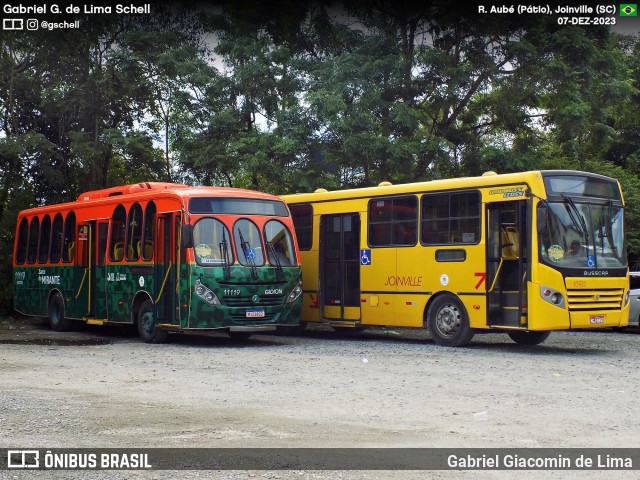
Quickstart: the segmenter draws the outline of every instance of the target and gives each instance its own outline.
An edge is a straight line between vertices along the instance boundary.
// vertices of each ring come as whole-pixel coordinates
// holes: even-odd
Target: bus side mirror
[[[181,248],[189,248],[193,246],[193,229],[192,225],[186,224],[181,226]]]
[[[537,208],[537,230],[538,234],[543,234],[547,233],[548,229],[548,211],[547,207],[541,207],[543,206]]]

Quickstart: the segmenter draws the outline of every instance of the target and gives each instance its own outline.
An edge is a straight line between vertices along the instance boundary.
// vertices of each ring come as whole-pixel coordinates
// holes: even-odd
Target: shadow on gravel
[[[268,336],[263,333],[256,334],[251,336],[247,339],[238,339],[230,338],[226,333],[222,332],[218,333],[213,332],[211,333],[190,333],[174,334],[170,335],[167,343],[187,347],[196,347],[200,348],[204,347],[215,348],[256,348],[274,346],[286,346],[289,342],[283,337]]]
[[[505,333],[477,333],[470,344],[464,347],[437,347],[425,329],[401,329],[395,330],[380,328],[369,329],[362,331],[335,331],[329,327],[318,329],[315,325],[312,329],[307,329],[299,337],[332,341],[363,342],[389,342],[407,345],[413,345],[420,344],[431,347],[452,349],[452,351],[469,349],[528,355],[545,355],[556,354],[565,355],[569,354],[593,356],[611,355],[615,350],[604,348],[597,339],[598,333],[611,334],[612,331],[584,332],[584,334],[594,335],[593,341],[580,346],[562,345],[553,342],[553,332],[548,342],[535,346],[519,345],[509,339]]]
[[[36,337],[34,338],[17,338],[11,339],[4,338],[0,339],[0,344],[27,345],[65,346],[89,346],[111,344],[112,342],[107,339],[73,339],[51,338],[40,338]]]
[[[389,342],[403,344],[423,344],[427,341],[430,341],[426,332],[416,329],[415,331],[403,330],[398,331],[394,330],[374,329],[369,329],[362,331],[342,331],[307,329],[301,334],[296,336],[303,338],[328,340],[333,341],[364,342]]]
[[[167,343],[184,347],[231,348],[254,348],[297,345],[309,342],[322,341],[358,343],[394,343],[400,345],[424,345],[428,347],[437,347],[425,329],[396,329],[380,327],[374,327],[363,330],[336,330],[326,325],[312,325],[300,334],[283,335],[257,332],[247,339],[231,338],[224,332],[190,333],[170,334]],[[83,346],[102,345],[125,342],[140,343],[136,328],[131,325],[109,325],[99,326],[76,322],[72,332],[56,332],[51,330],[46,319],[26,317],[0,317],[0,344],[26,345]],[[506,353],[529,355],[569,354],[595,356],[609,355],[616,351],[609,348],[603,348],[596,336],[614,333],[606,330],[585,332],[578,335],[593,335],[592,341],[582,343],[580,346],[565,345],[553,341],[553,332],[548,342],[535,346],[519,345],[511,341],[505,334],[497,333],[477,334],[469,345],[460,349],[481,350]],[[616,331],[615,335],[626,336],[640,335],[640,329]]]
[[[534,346],[519,345],[515,343],[484,343],[480,341],[473,342],[464,348],[478,350],[527,355],[528,356],[558,354],[562,355],[573,354],[583,356],[594,356],[609,355],[616,352],[614,350],[604,349],[596,343],[578,348],[574,347],[555,345],[547,345],[545,344]]]
[[[104,345],[118,343],[137,343],[144,345],[138,336],[136,327],[132,325],[91,325],[81,322],[74,322],[72,330],[67,332],[58,332],[51,330],[47,320],[34,317],[2,317],[0,321],[0,344],[26,345],[67,346],[87,346]],[[170,334],[167,343],[188,347],[239,348],[286,345],[291,342],[285,337],[279,337],[257,333],[247,339],[237,339],[231,338],[224,332],[214,333],[184,334]]]

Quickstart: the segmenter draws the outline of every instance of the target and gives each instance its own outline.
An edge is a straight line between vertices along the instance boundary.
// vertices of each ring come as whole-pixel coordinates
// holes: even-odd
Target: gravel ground
[[[506,335],[477,335],[468,348],[437,347],[424,331],[379,329],[350,334],[339,334],[318,326],[297,337],[257,335],[244,342],[232,342],[225,336],[173,336],[167,345],[144,345],[127,328],[83,327],[73,333],[52,333],[41,320],[5,319],[0,322],[0,443],[4,448],[281,447],[489,447],[527,448],[558,447],[639,448],[640,444],[637,399],[639,395],[640,337],[637,332],[555,332],[541,347],[516,346]],[[4,472],[6,478],[120,478],[313,479],[514,478],[514,472],[478,471],[250,471]],[[635,478],[632,471],[520,471],[516,478]]]

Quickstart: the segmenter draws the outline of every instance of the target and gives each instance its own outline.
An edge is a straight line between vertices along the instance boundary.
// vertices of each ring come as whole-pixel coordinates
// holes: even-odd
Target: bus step
[[[328,319],[323,319],[323,323],[325,323],[333,327],[338,327],[355,328],[360,326],[360,322],[358,320],[357,322],[351,321],[338,320]]]
[[[93,325],[104,325],[107,321],[108,320],[101,319],[89,318],[85,318],[86,324]]]

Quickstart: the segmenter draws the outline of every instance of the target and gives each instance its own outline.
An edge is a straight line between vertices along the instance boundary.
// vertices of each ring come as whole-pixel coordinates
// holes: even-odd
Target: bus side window
[[[369,228],[369,234],[368,245],[373,246],[406,246],[415,245],[417,237],[417,223],[418,219],[417,206],[417,198],[413,196],[403,196],[384,199],[376,199],[369,202],[368,218]]]
[[[306,204],[301,205],[292,205],[289,207],[291,212],[299,248],[301,250],[310,250],[312,246],[313,236],[313,206]]]
[[[48,259],[51,233],[51,220],[49,215],[45,215],[42,222],[40,236],[40,240],[38,250],[38,263],[46,263]]]
[[[422,197],[422,215],[421,238],[422,243],[426,245],[449,244],[474,244],[479,242],[480,237],[481,201],[479,192],[475,191],[466,192],[429,194]]]
[[[40,223],[38,217],[33,217],[30,225],[28,246],[27,255],[27,263],[31,264],[36,263],[38,242],[40,229]]]
[[[140,253],[140,244],[142,236],[143,220],[142,206],[138,203],[136,203],[130,208],[127,227],[127,260],[138,260]]]
[[[124,256],[124,250],[126,215],[125,207],[120,203],[114,210],[110,227],[110,246],[109,250],[110,254],[110,260],[116,262],[121,261]]]
[[[76,218],[74,212],[69,212],[65,220],[62,252],[63,258],[63,262],[70,262],[74,260],[75,245],[76,223]]]
[[[16,258],[16,264],[24,264],[26,257],[27,250],[28,228],[28,221],[26,218],[22,218],[18,231],[18,237],[16,247],[15,260]]]
[[[62,216],[59,212],[54,218],[51,237],[51,243],[49,255],[49,261],[52,263],[58,263],[61,258],[62,245],[63,237],[63,223]]]
[[[143,260],[152,260],[154,249],[154,232],[156,213],[156,204],[151,200],[145,208],[144,219],[144,223],[142,240],[138,244],[139,256],[141,256]]]

